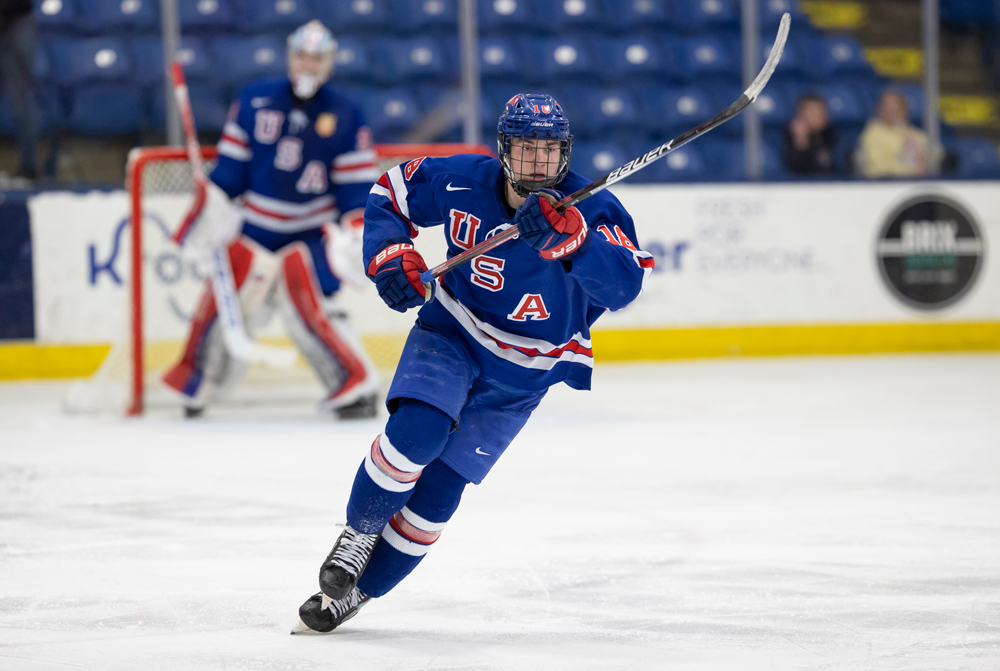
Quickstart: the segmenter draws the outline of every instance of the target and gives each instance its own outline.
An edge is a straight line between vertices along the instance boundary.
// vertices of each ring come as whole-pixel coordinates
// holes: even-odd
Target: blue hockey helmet
[[[541,189],[554,186],[563,180],[568,172],[572,150],[573,137],[570,132],[569,122],[558,102],[551,95],[518,93],[507,102],[498,122],[498,155],[506,176],[517,194],[524,196]],[[551,148],[539,147],[537,143],[515,143],[514,140],[558,141],[558,156],[552,156]]]

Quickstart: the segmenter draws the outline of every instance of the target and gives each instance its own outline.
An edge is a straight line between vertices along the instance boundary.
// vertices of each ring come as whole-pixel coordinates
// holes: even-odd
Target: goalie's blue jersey
[[[593,362],[590,327],[606,310],[621,310],[638,296],[654,264],[652,256],[638,248],[633,221],[619,201],[606,190],[577,205],[590,230],[590,245],[566,261],[547,261],[521,239],[512,240],[438,279],[434,300],[421,307],[418,318],[423,327],[459,336],[483,375],[524,390],[541,390],[561,381],[576,389],[589,389]],[[422,227],[444,226],[449,258],[513,225],[502,192],[505,181],[498,159],[471,154],[453,157],[418,159],[389,170],[373,185],[365,212],[364,257],[366,268],[374,255],[391,243],[410,241]],[[577,191],[590,181],[571,171],[557,188],[565,194]],[[441,259],[425,259],[432,267]]]
[[[231,197],[243,196],[242,209],[246,222],[277,234],[294,234],[337,221],[340,213],[364,207],[372,184],[378,175],[372,135],[359,108],[328,85],[323,87],[307,102],[294,98],[289,80],[284,78],[251,83],[243,88],[232,105],[218,147],[218,162],[210,178]]]

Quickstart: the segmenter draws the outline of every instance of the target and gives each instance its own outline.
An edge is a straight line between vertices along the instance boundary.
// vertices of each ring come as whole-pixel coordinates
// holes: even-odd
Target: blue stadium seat
[[[120,31],[151,30],[159,25],[160,17],[158,5],[151,0],[83,0],[79,5],[78,15],[80,26],[83,30],[97,34],[103,35]]]
[[[710,32],[723,28],[733,28],[739,25],[739,5],[731,0],[683,0],[672,4],[675,23],[684,30],[692,32]]]
[[[417,123],[420,117],[418,107],[413,95],[404,89],[385,90],[367,89],[354,89],[344,92],[357,101],[364,111],[367,120],[378,142],[393,142],[401,140],[408,129]]]
[[[457,65],[454,61],[446,57],[442,40],[431,37],[397,39],[389,38],[373,40],[371,48],[373,72],[383,83],[407,85],[418,80],[440,80],[449,76]]]
[[[366,44],[359,39],[352,37],[337,37],[338,47],[335,57],[334,81],[339,82],[345,80],[365,80],[371,77],[371,63]]]
[[[1000,3],[983,0],[941,0],[940,9],[940,18],[942,22],[954,23],[966,26],[986,26],[1000,24]]]
[[[528,31],[538,28],[539,18],[536,14],[533,7],[529,7],[527,0],[478,0],[477,11],[477,17],[481,31],[485,34],[496,34],[501,33],[509,35],[513,32]]]
[[[734,181],[745,181],[744,145],[742,140],[733,140],[722,138],[710,138],[706,136],[698,146],[705,159],[706,165],[706,176],[713,181],[729,182]],[[788,175],[781,161],[779,152],[772,144],[764,143],[762,148],[764,180],[779,180],[786,179]]]
[[[673,87],[647,86],[637,91],[640,113],[639,118],[649,132],[656,134],[665,134],[672,136],[690,129],[715,115],[719,110],[714,110],[706,95],[701,89],[692,87]]]
[[[479,43],[480,58],[479,65],[482,77],[489,78],[522,79],[523,75],[520,53],[512,40],[500,37],[487,37],[480,38]]]
[[[604,78],[611,83],[621,84],[625,80],[640,80],[652,78],[662,78],[667,66],[666,60],[662,54],[660,42],[653,38],[645,36],[603,39],[595,43],[597,63]]]
[[[161,39],[152,37],[141,37],[133,39],[132,48],[134,63],[134,80],[140,84],[147,85],[161,82],[164,76],[163,47]],[[199,37],[182,36],[176,59],[183,65],[186,79],[191,80],[213,77],[216,73],[208,48],[204,41]]]
[[[741,68],[723,38],[713,36],[706,37],[668,38],[660,42],[668,59],[671,74],[677,81],[702,83],[707,79],[732,81],[739,84],[741,77]]]
[[[196,128],[199,133],[212,132],[221,132],[228,114],[229,101],[220,88],[210,84],[193,82],[189,84],[189,95]],[[145,125],[150,128],[157,129],[165,129],[165,90],[161,85],[152,89],[152,97],[149,117]]]
[[[522,38],[522,48],[527,58],[527,62],[534,66],[526,69],[525,77],[544,83],[556,81],[562,82],[574,79],[579,80],[593,78],[593,67],[589,51],[582,38],[568,36],[563,38]]]
[[[671,25],[671,19],[668,0],[604,0],[604,18],[605,24],[610,30],[632,33],[636,30],[662,29]]]
[[[624,181],[631,183],[695,182],[707,180],[706,165],[701,152],[695,142],[676,149]],[[633,157],[639,156],[643,151],[648,151],[655,146],[643,144],[633,152]]]
[[[36,100],[40,116],[40,132],[44,134],[63,125],[65,121],[63,111],[56,90],[52,87],[37,87],[36,92]],[[16,131],[16,127],[10,102],[4,95],[0,94],[0,135],[13,136]]]
[[[76,28],[78,24],[77,11],[73,0],[42,0],[33,2],[33,12],[37,25],[43,29],[49,28],[54,29],[67,29]]]
[[[266,36],[246,37],[222,36],[214,39],[211,44],[211,52],[216,64],[220,79],[233,84],[242,85],[255,78],[284,75],[286,69],[286,56],[284,44],[276,38]]]
[[[457,5],[456,0],[403,0],[395,3],[393,7],[392,18],[395,28],[399,32],[409,34],[448,30],[453,33],[457,23]]]
[[[596,138],[606,136],[607,132],[634,126],[638,117],[637,106],[632,95],[623,89],[582,86],[569,89],[562,97],[561,104],[567,117],[570,121],[573,134],[585,138]]]
[[[834,125],[851,124],[863,124],[867,119],[866,109],[858,95],[852,87],[846,84],[825,84],[818,87],[818,91],[826,100],[828,113],[830,120]]]
[[[236,13],[229,0],[178,0],[178,11],[182,30],[186,32],[190,30],[199,31],[224,32],[234,28]]]
[[[848,76],[874,77],[874,72],[859,42],[851,37],[840,36],[836,37],[824,36],[816,36],[809,39],[803,39],[796,42],[803,59],[803,64],[815,80],[828,80],[833,77]]]
[[[238,27],[243,31],[250,34],[265,32],[289,32],[312,18],[313,13],[306,5],[304,0],[240,0],[237,21]]]
[[[809,68],[799,50],[798,43],[788,41],[784,48],[781,59],[775,71],[776,80],[786,80],[791,79],[796,80],[805,79],[809,73]],[[763,41],[758,63],[762,66],[770,53],[773,46],[773,40],[769,39]]]
[[[550,31],[560,35],[585,29],[591,29],[601,25],[603,17],[597,0],[540,0],[537,11],[539,12],[538,20]]]
[[[801,26],[806,24],[806,18],[803,14],[798,4],[797,0],[759,0],[760,25],[762,28],[769,29],[776,27],[785,12],[791,15],[792,26],[796,27]]]
[[[627,155],[626,151],[620,144],[612,142],[594,142],[574,141],[571,159],[571,169],[592,180],[597,180],[634,157]]]
[[[1000,179],[1000,155],[996,144],[988,140],[979,138],[964,138],[950,140],[947,144],[948,148],[958,154],[958,167],[955,177],[962,179]]]
[[[33,75],[37,83],[47,81],[53,76],[52,67],[49,55],[49,48],[40,42],[35,51],[33,67]]]
[[[57,82],[65,84],[74,84],[86,81],[113,80],[126,79],[131,73],[131,62],[130,53],[123,41],[117,38],[54,38],[48,43],[50,60],[53,70],[53,77]]]
[[[133,133],[138,131],[142,124],[142,101],[140,89],[132,84],[107,84],[101,83],[75,87],[73,93],[68,124],[70,131],[85,135],[101,135]]]
[[[372,34],[384,34],[391,31],[394,11],[387,0],[343,0],[339,1],[321,0],[315,3],[316,16],[337,35]]]

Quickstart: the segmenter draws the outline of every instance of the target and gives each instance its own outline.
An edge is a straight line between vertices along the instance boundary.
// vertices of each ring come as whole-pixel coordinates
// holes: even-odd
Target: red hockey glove
[[[586,222],[577,208],[571,206],[562,213],[557,212],[553,206],[559,196],[557,192],[546,190],[541,193],[532,193],[516,211],[514,222],[518,229],[520,238],[536,250],[544,260],[558,260],[565,259],[585,248],[589,242]]]
[[[426,290],[420,279],[421,272],[427,269],[426,263],[411,243],[395,243],[383,249],[371,259],[367,269],[367,276],[376,283],[379,295],[390,308],[401,313],[412,307],[418,306],[424,303]]]

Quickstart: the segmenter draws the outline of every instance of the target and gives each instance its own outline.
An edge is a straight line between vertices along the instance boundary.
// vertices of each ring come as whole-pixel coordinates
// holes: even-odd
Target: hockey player
[[[320,591],[301,606],[295,633],[330,632],[355,614],[369,599],[383,596],[411,572],[434,543],[457,508],[465,485],[482,481],[553,384],[564,382],[574,389],[590,389],[593,358],[588,329],[607,310],[620,310],[637,297],[654,264],[651,255],[638,249],[632,219],[615,197],[605,190],[560,214],[552,206],[558,191],[573,192],[589,182],[569,169],[572,145],[569,124],[557,102],[548,95],[518,94],[507,103],[498,123],[499,159],[473,155],[418,159],[390,170],[372,187],[365,213],[364,254],[368,274],[389,307],[400,312],[423,304],[403,352],[386,401],[391,414],[383,434],[377,436],[356,475],[347,508],[347,526],[320,568]],[[520,237],[438,279],[430,303],[419,278],[426,265],[411,243],[420,228],[443,225],[451,256],[515,224]]]
[[[356,282],[364,282],[360,258],[364,206],[377,173],[372,135],[358,107],[326,84],[332,73],[337,41],[319,21],[310,21],[288,36],[288,78],[251,83],[243,88],[233,104],[218,147],[218,163],[211,174],[205,208],[185,244],[203,248],[227,248],[244,320],[250,333],[279,309],[294,343],[316,372],[329,393],[322,405],[343,418],[375,416],[378,374],[334,299],[343,279],[351,279],[351,256],[357,259]],[[224,345],[212,291],[206,288],[192,319],[191,331],[181,358],[162,378],[165,385],[180,395],[188,416],[198,416],[207,403],[240,380],[247,363],[231,356]]]

